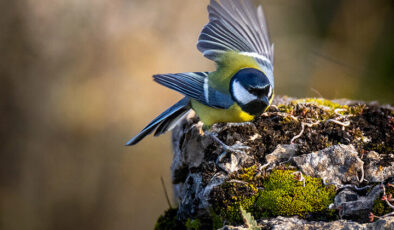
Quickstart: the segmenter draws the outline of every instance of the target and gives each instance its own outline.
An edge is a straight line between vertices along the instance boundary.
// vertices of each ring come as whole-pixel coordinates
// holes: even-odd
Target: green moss
[[[293,101],[292,104],[297,104],[301,103],[310,104],[314,104],[327,107],[333,110],[338,109],[343,109],[347,110],[348,108],[349,107],[345,105],[341,105],[333,102],[332,101],[321,98],[304,98],[306,99],[301,99]]]
[[[386,201],[381,200],[381,196],[374,201],[374,203],[372,211],[375,215],[380,216],[384,215],[393,211],[393,209],[388,206],[386,202]],[[392,194],[393,197],[394,195],[394,187],[386,187],[386,195]]]
[[[360,115],[364,109],[365,105],[354,105],[352,106],[342,105],[333,102],[329,100],[318,98],[307,98],[295,100],[288,104],[283,105],[278,105],[279,111],[285,113],[293,115],[300,115],[304,116],[309,113],[314,113],[314,118],[317,120],[326,120],[330,119],[339,115]],[[292,121],[292,119],[286,118],[281,122]],[[318,108],[319,108],[324,109],[320,113]]]
[[[357,105],[349,106],[347,112],[348,114],[357,115],[361,115],[363,112],[366,106],[365,104],[361,104]]]
[[[379,153],[394,153],[394,149],[390,146],[388,146],[384,143],[369,143],[365,146],[368,147],[372,150]]]
[[[223,183],[220,187],[220,192],[221,193],[217,194],[219,199],[214,201],[214,210],[220,217],[233,223],[240,223],[242,219],[240,208],[241,207],[246,210],[252,209],[258,194],[258,190],[255,183],[254,176],[256,173],[256,167],[254,166],[252,167],[243,169],[239,173],[232,175],[228,181]]]
[[[210,217],[212,221],[212,229],[215,229],[213,230],[219,229],[223,227],[223,221],[222,219],[219,215],[218,216],[212,208],[210,211]]]
[[[328,205],[332,203],[336,192],[334,186],[323,186],[321,179],[305,176],[305,186],[304,188],[303,183],[294,179],[294,171],[288,170],[277,170],[272,172],[268,178],[263,184],[264,190],[260,192],[259,196],[256,200],[255,209],[255,217],[282,216],[290,216],[297,215],[304,218],[311,214],[325,212],[329,215],[333,214],[331,211],[327,210]]]
[[[292,170],[277,170],[272,172],[268,177],[264,178],[260,177],[254,178],[256,171],[255,167],[251,167],[243,170],[242,172],[233,176],[226,182],[220,186],[221,192],[217,192],[215,195],[219,195],[216,199],[214,205],[216,213],[228,222],[234,224],[242,223],[242,217],[240,211],[240,206],[257,218],[261,218],[281,215],[282,216],[290,216],[297,215],[304,218],[317,213],[324,214],[329,217],[333,215],[333,211],[327,209],[328,205],[332,203],[336,192],[334,185],[326,186],[323,185],[321,179],[305,176],[306,185],[304,188],[302,182],[296,180]],[[241,180],[242,177],[246,183],[234,182],[234,180]]]
[[[177,213],[178,209],[174,208],[170,208],[162,215],[159,217],[155,225],[154,229],[157,230],[170,230],[174,229],[179,230],[186,230],[186,228],[184,224],[177,219]]]
[[[215,213],[212,208],[206,215],[200,216],[194,219],[189,218],[185,221],[179,221],[177,217],[178,208],[171,208],[166,210],[164,214],[159,217],[155,225],[155,230],[168,230],[172,229],[177,230],[188,230],[211,229],[215,229],[213,230],[219,229],[223,227],[223,221],[220,216]]]
[[[279,111],[285,113],[289,114],[293,114],[294,109],[294,105],[292,104],[280,104],[282,105],[278,105],[278,107]]]
[[[185,224],[185,225],[188,230],[198,230],[200,227],[200,220],[198,219],[192,219],[188,218]]]

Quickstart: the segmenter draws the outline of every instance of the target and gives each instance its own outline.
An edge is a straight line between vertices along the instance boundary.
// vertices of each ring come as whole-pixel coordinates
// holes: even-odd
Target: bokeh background
[[[152,229],[157,218],[168,207],[160,181],[162,176],[171,195],[170,167],[172,158],[169,133],[159,138],[149,137],[135,147],[126,147],[122,145],[158,114],[180,98],[178,94],[156,84],[152,80],[151,75],[158,73],[171,73],[214,70],[214,64],[201,56],[195,47],[197,37],[207,18],[206,6],[209,1],[183,0],[16,0],[0,1],[0,229]],[[394,5],[392,0],[365,1],[345,0],[316,1],[312,0],[258,0],[264,6],[275,49],[275,68],[276,94],[303,97],[349,98],[360,100],[377,100],[383,103],[393,103],[394,57]]]

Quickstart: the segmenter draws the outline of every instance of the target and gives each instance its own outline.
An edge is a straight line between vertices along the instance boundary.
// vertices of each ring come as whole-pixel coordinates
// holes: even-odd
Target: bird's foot
[[[249,146],[245,146],[241,144],[237,144],[239,143],[230,146],[228,145],[227,145],[217,137],[217,133],[210,132],[206,132],[207,135],[213,140],[217,143],[221,145],[225,152],[232,152],[241,154],[245,154],[245,151],[250,149],[250,147]]]
[[[227,126],[231,128],[232,127],[246,127],[244,126],[256,127],[254,123],[252,122],[242,122],[238,123],[227,123]]]
[[[220,145],[224,151],[218,156],[216,160],[216,164],[221,168],[228,173],[231,173],[237,171],[245,160],[247,160],[249,157],[246,151],[250,149],[250,147],[237,143],[231,146],[227,145],[217,137],[217,133],[213,132],[206,132],[207,136],[209,136],[212,140]]]

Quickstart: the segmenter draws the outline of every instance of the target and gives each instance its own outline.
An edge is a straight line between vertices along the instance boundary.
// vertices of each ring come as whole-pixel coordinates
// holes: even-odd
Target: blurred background
[[[168,207],[160,181],[162,176],[171,195],[170,167],[172,158],[169,133],[159,138],[149,137],[135,147],[123,147],[124,143],[156,116],[179,99],[180,95],[153,82],[151,76],[157,73],[171,73],[214,70],[214,64],[202,56],[194,46],[200,31],[207,22],[206,6],[209,1],[181,0],[158,1],[154,0],[16,0],[0,2],[0,160],[0,229],[152,229],[158,216]],[[276,94],[303,97],[347,98],[361,100],[377,100],[382,103],[393,103],[394,73],[394,3],[390,0],[367,1],[339,0],[322,1],[306,0],[289,1],[279,0],[260,0],[254,2],[263,4],[275,47],[275,70]]]

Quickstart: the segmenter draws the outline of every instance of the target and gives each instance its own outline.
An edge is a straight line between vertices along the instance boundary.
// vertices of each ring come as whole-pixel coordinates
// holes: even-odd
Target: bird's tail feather
[[[158,136],[174,128],[178,120],[190,110],[190,98],[185,97],[158,116],[147,125],[143,130],[130,140],[126,144],[126,146],[135,145],[140,141],[146,136],[150,134],[156,129],[154,136]]]

